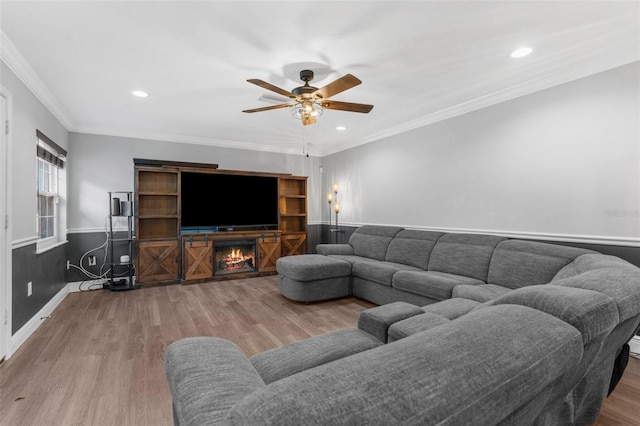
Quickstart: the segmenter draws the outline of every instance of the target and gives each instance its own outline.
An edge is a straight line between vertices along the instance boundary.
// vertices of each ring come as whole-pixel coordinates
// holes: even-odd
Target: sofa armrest
[[[404,302],[395,302],[379,306],[362,311],[359,317],[358,324],[358,328],[366,332],[375,337],[385,344],[388,340],[388,330],[390,326],[396,322],[418,315],[423,314],[424,310],[414,305]]]
[[[357,329],[348,329],[313,337],[264,352],[253,356],[250,361],[261,376],[264,382],[268,384],[308,369],[358,353],[382,345],[380,341],[367,333]]]
[[[240,348],[233,343],[222,339],[210,337],[194,337],[179,340],[171,344],[165,352],[165,371],[173,399],[174,419],[175,425],[214,424],[224,421],[232,407],[243,398],[265,385],[260,376]]]
[[[316,247],[316,253],[322,255],[354,255],[354,250],[352,246],[348,244],[318,244]]]

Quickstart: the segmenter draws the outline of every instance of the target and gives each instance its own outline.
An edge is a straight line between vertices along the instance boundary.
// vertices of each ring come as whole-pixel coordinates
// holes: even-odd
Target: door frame
[[[0,304],[0,360],[9,358],[12,354],[11,342],[12,328],[12,247],[11,216],[10,216],[12,196],[11,192],[12,166],[10,159],[12,154],[11,144],[12,128],[12,95],[5,87],[0,85],[0,170],[5,171],[0,174]]]

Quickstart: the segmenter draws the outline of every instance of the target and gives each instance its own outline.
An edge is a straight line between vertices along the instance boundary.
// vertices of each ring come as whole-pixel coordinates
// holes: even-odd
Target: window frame
[[[61,220],[60,215],[60,174],[63,170],[67,152],[37,129],[36,148],[36,252],[41,253],[64,243],[66,238],[62,238],[60,227]],[[42,235],[43,218],[50,218],[46,235]],[[43,198],[49,201],[42,204]],[[44,208],[46,214],[42,214]]]

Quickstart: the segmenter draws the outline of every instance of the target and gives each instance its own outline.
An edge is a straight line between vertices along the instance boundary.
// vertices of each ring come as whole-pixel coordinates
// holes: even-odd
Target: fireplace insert
[[[231,241],[216,241],[214,244],[214,276],[220,276],[240,273],[257,272],[257,265],[256,244],[255,240],[235,240]]]

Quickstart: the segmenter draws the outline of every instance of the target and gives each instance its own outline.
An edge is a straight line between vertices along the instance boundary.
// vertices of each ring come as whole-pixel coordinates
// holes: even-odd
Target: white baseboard
[[[635,354],[640,354],[640,336],[635,335],[629,342],[630,347],[630,351]]]
[[[14,334],[12,335],[8,350],[7,358],[13,355],[26,340],[34,333],[44,320],[48,318],[69,293],[69,285],[66,285],[36,314]]]

